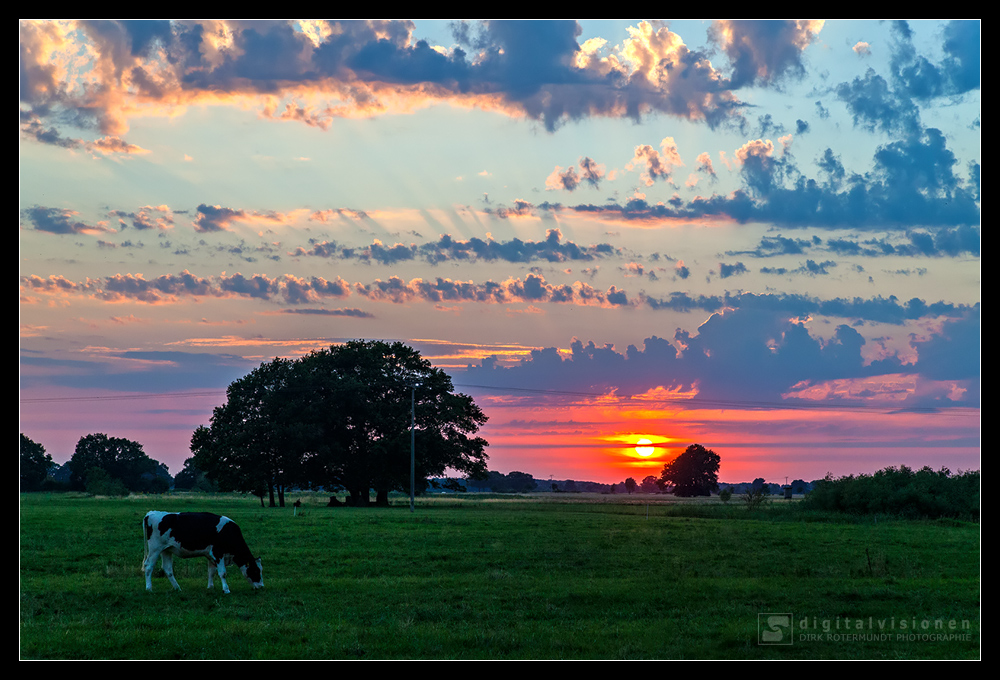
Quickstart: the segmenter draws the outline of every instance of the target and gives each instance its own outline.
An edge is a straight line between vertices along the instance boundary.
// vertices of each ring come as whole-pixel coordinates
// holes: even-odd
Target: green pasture
[[[978,524],[810,514],[780,504],[754,514],[732,505],[664,501],[664,497],[561,495],[526,498],[478,496],[418,499],[415,514],[401,498],[391,508],[326,508],[326,497],[302,495],[303,508],[261,508],[257,499],[231,495],[172,494],[111,499],[69,494],[20,494],[20,657],[26,659],[863,659],[980,658],[980,528]],[[236,570],[230,572],[231,595],[208,590],[205,559],[175,560],[175,573],[183,590],[175,593],[158,567],[151,594],[144,588],[141,519],[151,509],[174,511],[203,510],[227,515],[239,523],[252,551],[263,557],[265,589],[255,592]]]

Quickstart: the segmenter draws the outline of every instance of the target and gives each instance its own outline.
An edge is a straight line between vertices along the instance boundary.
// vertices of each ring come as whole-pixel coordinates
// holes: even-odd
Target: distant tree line
[[[816,483],[813,491],[806,496],[802,503],[804,508],[859,514],[884,514],[907,518],[936,518],[949,517],[979,521],[980,513],[980,490],[981,478],[979,470],[954,473],[944,467],[937,471],[927,466],[915,471],[905,466],[885,468],[871,475],[864,474],[834,478],[830,475]]]
[[[472,491],[502,493],[525,493],[538,490],[540,486],[531,474],[515,471],[505,474],[495,471],[489,471],[483,478],[467,480],[466,485]]]
[[[98,495],[124,496],[130,493],[162,493],[170,489],[172,481],[166,466],[147,456],[138,442],[122,438],[110,437],[102,432],[81,437],[70,460],[63,467],[55,464],[42,446],[21,433],[20,438],[21,491],[56,490],[76,490]]]

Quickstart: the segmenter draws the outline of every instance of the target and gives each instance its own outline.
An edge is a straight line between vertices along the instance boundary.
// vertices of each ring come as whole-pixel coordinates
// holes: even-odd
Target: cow
[[[152,575],[157,559],[161,557],[163,569],[174,588],[181,590],[173,575],[173,557],[205,557],[208,561],[208,589],[214,589],[214,576],[217,571],[225,594],[230,593],[226,578],[226,564],[236,564],[255,589],[263,587],[261,560],[252,556],[238,525],[229,518],[209,513],[182,512],[174,513],[150,511],[143,518],[143,530],[145,542],[145,557],[143,565],[147,591],[152,591]]]

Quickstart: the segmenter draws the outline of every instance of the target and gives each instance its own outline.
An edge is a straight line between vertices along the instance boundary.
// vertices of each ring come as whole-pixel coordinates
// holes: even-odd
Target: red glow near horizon
[[[489,468],[506,474],[516,469],[542,479],[549,477],[608,483],[660,474],[665,463],[695,442],[713,450],[721,456],[720,481],[737,482],[763,477],[772,483],[801,478],[810,481],[827,475],[869,474],[890,465],[947,467],[953,471],[980,469],[979,441],[967,441],[970,430],[977,431],[979,412],[925,414],[874,410],[786,410],[694,409],[672,402],[656,405],[649,401],[603,398],[538,399],[506,396],[476,398],[491,419],[479,434],[488,439]],[[148,455],[165,464],[175,475],[189,456],[190,437],[196,427],[208,423],[212,407],[218,405],[222,393],[186,398],[181,403],[167,395],[151,399],[105,401],[89,393],[57,403],[22,403],[19,430],[42,445],[58,464],[69,460],[80,437],[99,432],[140,442]],[[648,439],[652,452],[643,456],[636,449],[641,439]]]
[[[658,409],[625,400],[604,399],[545,405],[494,404],[484,435],[490,442],[490,467],[506,473],[513,470],[582,481],[619,482],[629,476],[639,479],[650,474],[658,476],[664,465],[690,445],[697,442],[721,455],[720,480],[732,482],[748,481],[761,476],[772,482],[797,479],[811,481],[831,473],[835,476],[873,472],[891,465],[947,467],[953,471],[979,468],[979,448],[975,445],[952,444],[952,440],[968,431],[969,420],[979,416],[967,414],[952,416],[897,412],[853,410],[743,409],[693,409],[678,406],[675,402]],[[648,439],[652,452],[643,456],[636,449],[640,439]]]

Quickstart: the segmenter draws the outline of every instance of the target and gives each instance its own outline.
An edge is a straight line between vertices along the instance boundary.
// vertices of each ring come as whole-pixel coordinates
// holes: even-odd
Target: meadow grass
[[[256,499],[230,495],[174,494],[116,499],[67,494],[22,494],[20,544],[20,656],[29,659],[752,659],[980,658],[980,532],[978,524],[863,518],[797,512],[793,504],[755,513],[717,503],[678,502],[658,497],[549,494],[532,497],[474,495],[420,498],[414,514],[402,498],[391,508],[326,508],[326,497],[303,494],[299,517],[288,508],[261,508]],[[256,591],[235,571],[230,579],[231,595],[208,590],[205,559],[175,560],[175,573],[183,590],[176,593],[158,568],[151,594],[144,590],[141,518],[150,509],[177,511],[202,510],[224,514],[239,522],[251,550],[263,557],[265,589]],[[791,614],[790,645],[760,645],[760,619],[766,614]]]

